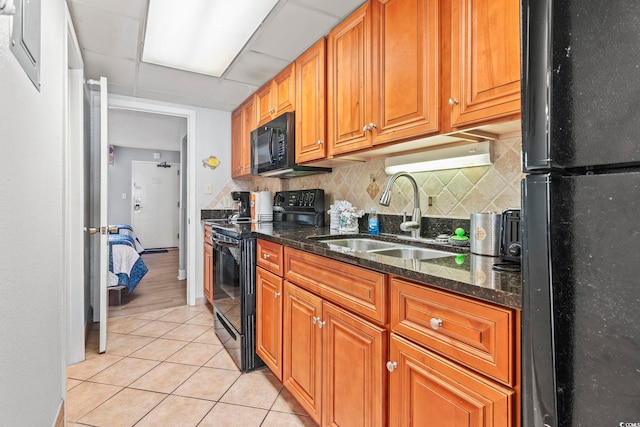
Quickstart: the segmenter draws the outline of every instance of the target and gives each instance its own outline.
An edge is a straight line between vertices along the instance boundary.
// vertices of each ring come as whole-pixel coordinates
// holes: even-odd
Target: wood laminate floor
[[[132,294],[128,295],[124,289],[120,306],[109,306],[108,318],[119,317],[182,306],[186,305],[186,280],[178,280],[178,260],[179,250],[175,248],[163,253],[157,253],[143,254],[142,257],[149,270],[137,286]]]

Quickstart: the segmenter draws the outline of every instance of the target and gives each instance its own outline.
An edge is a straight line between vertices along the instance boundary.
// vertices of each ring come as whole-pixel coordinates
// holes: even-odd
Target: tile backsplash
[[[502,212],[505,208],[520,208],[520,181],[524,176],[521,170],[521,136],[494,141],[494,164],[489,166],[416,173],[412,173],[419,187],[422,215],[428,217],[462,219],[469,219],[471,213],[491,211]],[[207,209],[220,209],[232,207],[230,191],[268,190],[273,191],[319,188],[324,189],[327,199],[325,205],[329,206],[336,200],[347,200],[358,208],[367,212],[374,206],[379,213],[392,215],[406,212],[410,216],[413,209],[413,191],[410,181],[401,177],[394,184],[391,194],[391,204],[387,207],[381,206],[378,202],[389,177],[384,170],[384,159],[378,159],[367,162],[357,163],[333,168],[333,172],[329,174],[314,175],[287,180],[272,178],[261,178],[249,181],[233,180],[208,204]]]

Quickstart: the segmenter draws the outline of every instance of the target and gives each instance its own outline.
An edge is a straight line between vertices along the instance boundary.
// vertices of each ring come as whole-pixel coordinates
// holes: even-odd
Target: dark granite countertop
[[[251,224],[251,230],[257,237],[326,257],[378,271],[391,274],[438,288],[510,308],[521,309],[521,274],[493,271],[492,266],[498,259],[469,253],[468,249],[425,242],[412,242],[385,236],[378,236],[374,238],[434,249],[452,251],[452,256],[427,260],[417,260],[397,258],[378,254],[352,251],[346,248],[341,251],[332,244],[333,250],[329,245],[318,240],[319,236],[344,237],[373,237],[366,234],[346,235],[338,233],[328,227],[321,228],[299,227],[282,227],[277,223]]]

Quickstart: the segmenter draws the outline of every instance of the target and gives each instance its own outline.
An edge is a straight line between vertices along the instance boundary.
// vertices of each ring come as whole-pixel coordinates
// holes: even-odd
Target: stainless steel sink
[[[392,248],[397,246],[397,244],[390,242],[380,241],[372,239],[362,238],[345,238],[343,239],[336,239],[320,240],[323,242],[328,244],[340,246],[349,248],[358,251],[366,252],[374,250],[383,249],[387,249]]]
[[[404,247],[398,247],[391,249],[386,249],[375,251],[375,254],[407,259],[416,259],[420,260],[440,258],[456,255],[448,252],[428,249],[424,248]]]
[[[330,245],[335,245],[341,248],[348,248],[348,250],[368,253],[406,259],[416,259],[421,260],[438,258],[456,255],[449,252],[411,246],[397,243],[365,238],[346,238],[338,239],[331,238],[319,240]]]

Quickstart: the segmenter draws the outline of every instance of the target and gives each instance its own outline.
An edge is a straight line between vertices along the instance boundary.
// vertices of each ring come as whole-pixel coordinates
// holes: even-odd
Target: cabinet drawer
[[[412,283],[393,277],[390,284],[391,314],[391,327],[393,331],[410,339],[415,342],[510,386],[515,382],[515,330],[516,314],[514,310],[502,308]]]
[[[322,297],[382,324],[386,324],[386,296],[387,282],[385,274],[377,272],[329,259],[324,257],[285,247],[284,254],[284,278]]]
[[[283,276],[283,246],[279,244],[264,240],[258,238],[257,243],[256,255],[257,261],[257,265],[268,270],[281,277]]]

